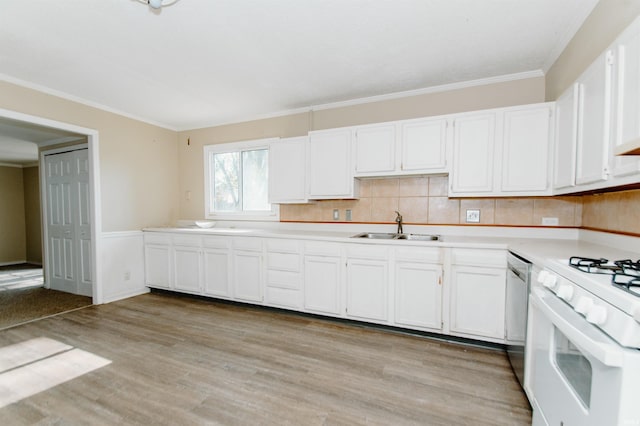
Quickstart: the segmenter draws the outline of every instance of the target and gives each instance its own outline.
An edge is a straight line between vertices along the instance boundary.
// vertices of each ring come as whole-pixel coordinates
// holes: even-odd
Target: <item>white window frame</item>
[[[271,142],[278,140],[278,137],[238,142],[210,145],[204,145],[204,176],[205,198],[205,219],[230,220],[279,221],[279,204],[271,204],[271,210],[263,213],[254,211],[240,212],[216,212],[210,210],[211,204],[211,188],[212,180],[210,166],[210,158],[212,154],[218,154],[242,151],[256,150],[265,149],[269,150]]]

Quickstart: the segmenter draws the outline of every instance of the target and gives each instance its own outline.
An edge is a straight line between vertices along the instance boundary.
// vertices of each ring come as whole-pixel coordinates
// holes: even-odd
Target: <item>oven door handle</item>
[[[603,364],[610,367],[622,367],[623,363],[624,355],[622,348],[603,333],[590,324],[568,306],[559,300],[548,297],[544,297],[543,291],[540,290],[531,292],[531,303],[537,308],[570,340],[577,346]]]

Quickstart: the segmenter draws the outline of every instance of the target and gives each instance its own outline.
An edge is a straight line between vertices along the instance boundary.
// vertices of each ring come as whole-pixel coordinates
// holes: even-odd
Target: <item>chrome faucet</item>
[[[403,218],[401,214],[397,211],[395,211],[396,215],[395,221],[398,225],[397,230],[397,234],[402,234],[403,232],[403,223],[402,225]]]

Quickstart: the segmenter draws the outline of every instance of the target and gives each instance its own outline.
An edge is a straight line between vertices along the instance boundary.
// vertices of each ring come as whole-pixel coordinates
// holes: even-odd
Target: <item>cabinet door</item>
[[[173,247],[174,275],[174,289],[195,293],[200,292],[201,286],[201,251],[199,247],[177,246]]]
[[[550,122],[552,111],[550,106],[546,105],[516,110],[509,110],[504,113],[502,155],[502,169],[501,192],[525,192],[529,194],[550,192],[549,168]]]
[[[348,316],[362,319],[378,321],[387,321],[388,282],[389,280],[388,273],[388,261],[363,259],[347,259],[347,307],[346,312]]]
[[[578,120],[579,86],[575,84],[556,101],[556,136],[554,180],[554,189],[569,188],[575,186],[576,168],[576,160]]]
[[[336,315],[340,314],[340,306],[339,302],[341,277],[341,258],[336,256],[328,256],[306,255],[304,261],[304,306],[307,311]]]
[[[473,194],[491,193],[493,189],[494,156],[495,134],[495,112],[486,114],[474,115],[456,119],[454,123],[454,146],[453,167],[450,177],[451,183],[450,194],[455,195],[464,193]]]
[[[230,297],[230,271],[231,259],[230,250],[226,249],[205,248],[203,251],[203,277],[204,275],[203,289],[206,294],[214,296]]]
[[[614,128],[614,141],[616,147],[632,141],[640,139],[640,21],[637,21],[622,34],[617,42],[614,78],[615,117]],[[638,156],[616,156],[613,160],[613,176],[625,176],[640,173],[640,161]]]
[[[355,197],[354,188],[353,167],[351,153],[351,129],[339,129],[329,131],[311,132],[309,136],[308,170],[309,188],[309,199],[351,198]]]
[[[269,202],[273,204],[292,203],[302,203],[306,202],[306,152],[308,137],[301,137],[281,139],[270,144],[269,155]]]
[[[608,178],[608,168],[610,141],[611,85],[611,51],[607,51],[596,60],[579,79],[579,118],[576,172],[576,181],[578,185],[604,181]]]
[[[262,266],[262,254],[259,252],[239,250],[234,250],[233,255],[233,286],[235,299],[252,302],[262,302],[263,275]]]
[[[170,268],[171,262],[170,249],[170,245],[155,245],[147,244],[145,247],[145,282],[147,286],[154,288],[161,288],[166,289],[170,288],[171,278]]]
[[[446,164],[446,140],[447,120],[441,119],[429,120],[413,120],[401,123],[401,170],[409,172],[412,171],[423,171],[431,173],[447,171]]]
[[[428,329],[438,331],[442,329],[442,266],[416,262],[396,261],[395,266],[395,323],[401,325]]]
[[[504,339],[506,270],[502,268],[488,268],[453,265],[452,270],[450,305],[450,329],[452,333],[458,333],[466,335],[487,337],[499,339]]]
[[[356,131],[355,143],[356,157],[356,174],[380,173],[391,172],[395,171],[396,126],[392,124],[384,124],[359,127]]]

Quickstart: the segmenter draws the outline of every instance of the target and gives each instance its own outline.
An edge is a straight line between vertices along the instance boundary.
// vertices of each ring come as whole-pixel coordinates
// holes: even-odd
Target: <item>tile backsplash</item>
[[[640,190],[631,190],[583,196],[583,226],[590,229],[602,230],[625,233],[640,236]]]
[[[400,211],[406,224],[425,224],[454,225],[466,223],[466,210],[475,209],[480,211],[480,224],[523,226],[542,225],[542,217],[558,218],[558,226],[580,227],[582,223],[583,196],[500,198],[447,198],[448,179],[445,175],[431,177],[413,177],[374,179],[360,180],[360,200],[336,200],[320,201],[309,204],[281,205],[280,212],[281,221],[302,222],[336,222],[333,218],[333,209],[339,209],[339,222],[345,221],[345,211],[349,208],[352,212],[352,221],[360,223],[394,223],[395,211]]]

